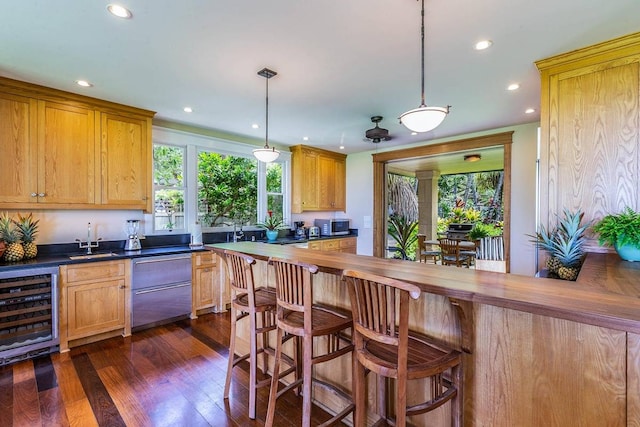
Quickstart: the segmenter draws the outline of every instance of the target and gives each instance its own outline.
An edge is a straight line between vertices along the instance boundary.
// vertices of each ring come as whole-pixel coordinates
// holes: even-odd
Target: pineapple
[[[38,224],[39,220],[33,220],[32,213],[27,216],[18,215],[18,220],[15,222],[22,235],[22,244],[24,251],[24,259],[28,259],[35,258],[37,254],[37,245],[34,243],[35,237],[38,231]]]
[[[562,279],[567,280],[576,280],[578,274],[580,269],[584,253],[583,247],[585,242],[585,238],[584,234],[589,224],[581,226],[581,222],[584,215],[583,213],[572,213],[565,209],[563,217],[555,228],[547,230],[541,225],[540,230],[534,237],[537,244],[551,256],[546,263],[547,269]]]
[[[20,261],[24,255],[24,250],[21,241],[21,232],[16,226],[13,220],[9,216],[7,211],[0,216],[0,235],[7,245],[3,257],[5,261],[13,262],[14,261]]]

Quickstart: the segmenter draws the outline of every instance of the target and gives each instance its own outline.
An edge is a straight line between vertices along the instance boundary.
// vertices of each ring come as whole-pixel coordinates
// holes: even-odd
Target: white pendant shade
[[[423,106],[403,113],[400,117],[400,122],[410,130],[417,133],[427,132],[435,128],[440,125],[448,113],[450,109],[441,107],[432,107]]]
[[[263,148],[253,150],[253,154],[256,159],[263,162],[267,163],[275,161],[279,156],[280,152],[274,148],[269,148],[267,145]]]

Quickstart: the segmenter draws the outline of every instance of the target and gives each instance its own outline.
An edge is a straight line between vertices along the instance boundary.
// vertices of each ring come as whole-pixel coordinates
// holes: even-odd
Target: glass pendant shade
[[[425,16],[424,0],[421,1],[421,17],[421,103],[419,107],[408,111],[400,115],[400,122],[406,127],[413,132],[419,133],[431,131],[441,124],[446,116],[449,112],[449,106],[445,107],[427,107],[425,103],[425,23],[424,14]]]
[[[448,113],[449,108],[437,107],[432,107],[422,106],[418,108],[410,110],[400,115],[400,122],[411,131],[420,133],[429,131],[440,125]]]
[[[280,152],[274,148],[271,148],[266,144],[264,148],[262,148],[253,150],[253,154],[256,159],[262,162],[268,163],[276,160],[279,156]]]
[[[269,115],[269,96],[268,83],[270,78],[278,74],[275,71],[265,68],[256,73],[265,78],[266,84],[265,111],[265,144],[263,148],[253,150],[254,157],[259,161],[267,163],[275,161],[280,156],[280,152],[274,148],[270,147],[268,143]]]

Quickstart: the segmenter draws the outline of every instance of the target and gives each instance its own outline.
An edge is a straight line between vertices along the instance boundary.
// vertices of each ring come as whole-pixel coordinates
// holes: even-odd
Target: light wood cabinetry
[[[333,251],[346,253],[350,253],[357,254],[357,237],[344,237],[346,238],[328,239],[324,239],[312,241],[308,241],[308,249],[314,250]]]
[[[152,211],[150,158],[151,148],[151,118],[134,117],[111,113],[101,113],[101,164],[102,204],[112,206],[137,207]]]
[[[291,147],[292,157],[292,213],[299,213],[306,211],[346,211],[346,156],[341,154],[302,145]]]
[[[598,220],[609,213],[621,211],[625,206],[640,209],[640,181],[637,176],[640,164],[640,32],[620,38],[536,62],[541,75],[541,210],[544,214],[543,223],[555,224],[557,217],[564,209],[585,211],[584,221]],[[602,250],[592,238],[588,250]]]
[[[0,209],[33,209],[44,208],[67,209],[151,209],[151,119],[154,113],[147,111],[4,78],[0,78]]]
[[[221,271],[224,267],[219,256],[210,251],[203,252],[194,252],[192,255],[192,309],[191,318],[195,319],[199,313],[207,311],[224,311],[223,304],[225,296],[225,291],[220,285],[225,283],[221,278]]]
[[[72,265],[64,265],[60,267],[60,352],[67,352],[73,341],[81,344],[120,334],[124,336],[130,335],[131,331],[130,306],[130,263],[126,260],[96,262]]]

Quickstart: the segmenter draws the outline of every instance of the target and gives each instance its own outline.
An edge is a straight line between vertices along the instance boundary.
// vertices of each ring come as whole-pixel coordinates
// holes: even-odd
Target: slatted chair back
[[[246,254],[230,250],[225,250],[224,253],[230,276],[230,286],[233,292],[237,295],[247,293],[250,299],[250,304],[254,305],[255,285],[254,276],[252,267],[256,262],[254,258]]]
[[[463,262],[468,263],[468,256],[460,254],[460,240],[456,239],[444,238],[440,238],[438,239],[442,257],[442,265],[449,265],[453,264],[460,267]]]

